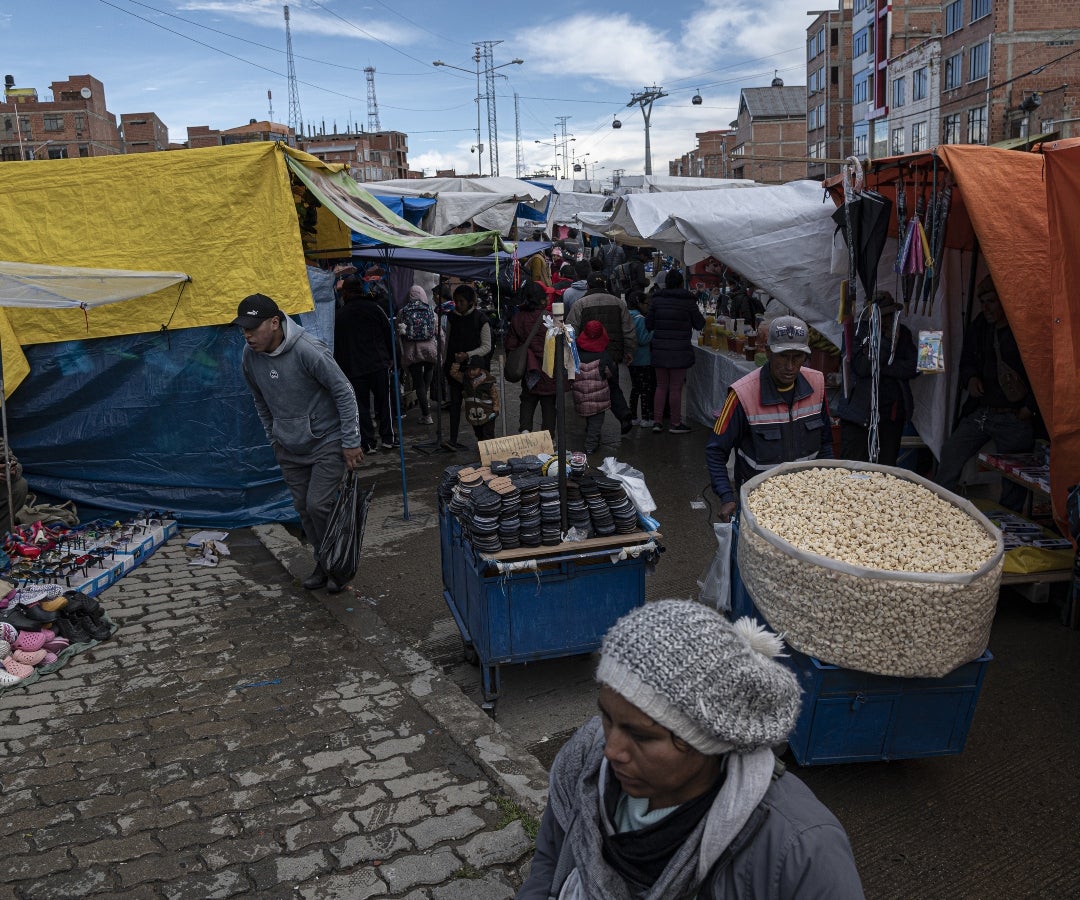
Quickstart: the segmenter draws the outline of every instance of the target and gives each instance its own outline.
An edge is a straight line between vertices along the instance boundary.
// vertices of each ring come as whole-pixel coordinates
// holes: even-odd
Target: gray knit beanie
[[[666,600],[645,604],[617,621],[604,637],[596,679],[703,754],[715,755],[733,750],[743,752],[783,742],[796,722],[800,703],[800,689],[795,674],[773,659],[784,647],[778,637],[746,616],[732,624],[714,610],[694,601]]]

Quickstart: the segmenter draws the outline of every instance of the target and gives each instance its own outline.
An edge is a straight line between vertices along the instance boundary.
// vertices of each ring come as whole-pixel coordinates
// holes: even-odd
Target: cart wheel
[[[479,657],[474,645],[470,643],[466,643],[464,646],[463,656],[465,661],[470,665],[475,666],[479,666]]]

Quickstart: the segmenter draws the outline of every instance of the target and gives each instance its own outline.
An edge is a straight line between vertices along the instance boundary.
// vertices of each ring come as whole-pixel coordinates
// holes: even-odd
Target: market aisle
[[[114,638],[77,657],[59,673],[5,693],[0,701],[0,747],[4,769],[0,808],[0,869],[12,897],[78,897],[97,893],[173,897],[250,895],[323,897],[510,898],[520,863],[531,848],[520,805],[513,804],[416,698],[419,693],[442,705],[440,717],[496,742],[482,713],[470,722],[422,661],[396,662],[384,652],[394,639],[381,640],[376,651],[297,584],[249,530],[240,530],[228,540],[233,553],[216,568],[190,567],[178,536],[99,598],[121,627]]]

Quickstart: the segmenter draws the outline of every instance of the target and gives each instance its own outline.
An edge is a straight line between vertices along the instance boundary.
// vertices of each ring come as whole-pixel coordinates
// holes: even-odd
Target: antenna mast
[[[482,58],[484,66],[485,84],[488,118],[488,130],[489,170],[492,175],[499,175],[498,139],[496,115],[495,80],[495,69],[493,61],[493,47],[503,41],[488,41],[476,42],[477,46],[482,49]]]
[[[367,116],[368,114],[367,127],[369,132],[374,133],[382,131],[381,127],[375,89],[375,69],[372,65],[364,68],[367,85]]]
[[[287,62],[287,74],[289,93],[289,103],[288,124],[293,130],[295,135],[302,137],[303,133],[303,119],[301,110],[291,37],[289,7],[285,5],[284,10]]]

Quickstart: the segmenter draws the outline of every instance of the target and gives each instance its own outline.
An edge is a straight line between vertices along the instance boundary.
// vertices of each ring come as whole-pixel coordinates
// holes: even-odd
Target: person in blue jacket
[[[795,675],[773,658],[784,648],[780,639],[747,617],[732,624],[712,609],[694,601],[664,600],[645,604],[617,621],[604,638],[597,672],[599,716],[586,723],[559,752],[551,769],[549,795],[528,877],[517,894],[517,900],[620,898],[722,900],[860,900],[864,895],[849,841],[841,824],[799,779],[786,771],[771,748],[786,739],[797,718],[801,692]]]

